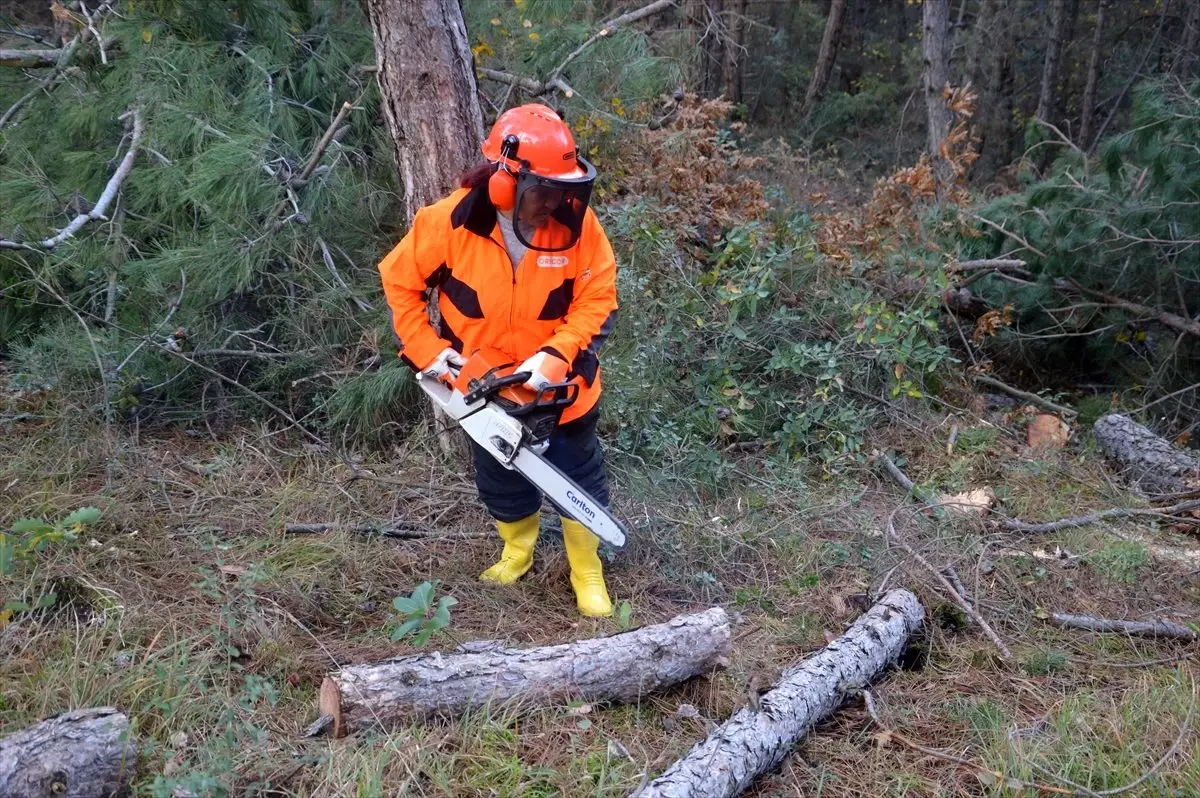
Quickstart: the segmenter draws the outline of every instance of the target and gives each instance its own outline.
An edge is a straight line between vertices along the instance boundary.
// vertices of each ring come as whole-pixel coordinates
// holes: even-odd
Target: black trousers
[[[568,476],[601,505],[608,507],[609,497],[602,451],[596,435],[598,406],[580,418],[558,427],[552,435],[543,456]],[[481,499],[492,516],[499,521],[514,522],[539,512],[542,502],[542,495],[533,485],[516,471],[505,468],[480,446],[472,441],[476,485]]]

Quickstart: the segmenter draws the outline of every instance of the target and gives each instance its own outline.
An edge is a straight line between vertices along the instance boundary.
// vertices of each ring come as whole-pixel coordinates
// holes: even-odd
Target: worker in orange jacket
[[[605,232],[588,203],[597,170],[578,154],[570,130],[558,114],[544,105],[530,104],[508,110],[498,118],[481,150],[488,162],[467,172],[452,195],[417,212],[409,232],[378,266],[403,360],[411,367],[436,378],[463,364],[463,355],[487,346],[501,351],[531,375],[526,385],[535,390],[568,379],[578,385],[578,399],[565,410],[544,456],[607,507],[608,489],[596,428],[601,382],[598,353],[613,327],[617,311],[615,258]],[[473,443],[476,483],[481,498],[495,520],[504,545],[499,561],[480,575],[484,581],[511,585],[530,569],[539,529],[540,492],[522,476],[504,467]],[[599,540],[579,522],[563,516],[563,536],[578,608],[585,616],[607,616],[613,612],[597,551]],[[440,323],[435,331],[425,311],[426,291],[439,288]]]

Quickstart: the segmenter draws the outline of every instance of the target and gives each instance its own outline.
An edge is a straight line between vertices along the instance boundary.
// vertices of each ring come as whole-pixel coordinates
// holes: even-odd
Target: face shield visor
[[[537,175],[524,168],[518,171],[513,231],[522,244],[533,250],[551,252],[566,250],[575,245],[580,237],[596,174],[596,168],[584,158],[578,156],[577,161],[582,173],[579,177],[546,177]]]

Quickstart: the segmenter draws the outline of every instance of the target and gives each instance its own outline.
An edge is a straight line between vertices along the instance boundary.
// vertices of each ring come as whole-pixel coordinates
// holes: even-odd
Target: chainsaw
[[[514,371],[514,364],[497,350],[485,348],[475,351],[454,375],[451,382],[419,372],[417,380],[423,391],[479,445],[504,466],[521,474],[565,514],[582,524],[604,541],[616,547],[624,546],[626,535],[624,526],[576,483],[542,456],[564,410],[577,400],[580,386],[569,382],[547,385],[538,392],[524,386],[531,373]]]

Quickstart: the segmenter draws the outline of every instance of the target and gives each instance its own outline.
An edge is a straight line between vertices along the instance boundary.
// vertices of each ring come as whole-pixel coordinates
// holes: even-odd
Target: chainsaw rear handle
[[[567,381],[545,386],[534,394],[531,400],[524,402],[517,402],[511,391],[503,398],[514,406],[504,408],[510,416],[519,417],[538,411],[565,409],[577,400],[579,392],[578,384]],[[473,389],[465,395],[464,400],[467,404],[494,397],[505,389],[523,385],[532,377],[532,372],[524,371],[502,376],[496,376],[491,372],[471,388]]]

